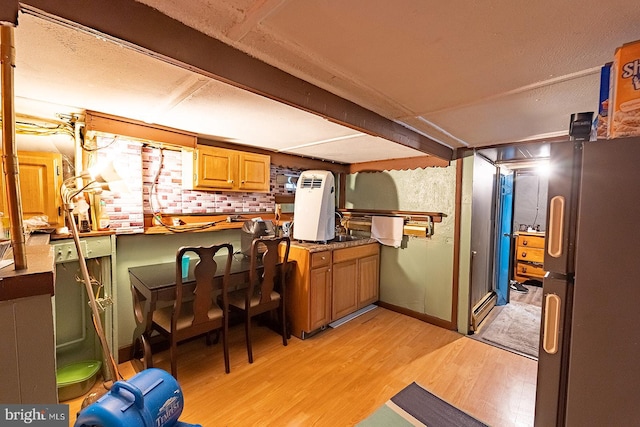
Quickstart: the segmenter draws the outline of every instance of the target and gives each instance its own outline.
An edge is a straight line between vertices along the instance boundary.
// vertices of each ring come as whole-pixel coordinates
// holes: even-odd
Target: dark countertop
[[[372,238],[365,237],[354,240],[340,242],[332,242],[330,241],[326,243],[312,242],[306,242],[298,240],[291,240],[291,246],[303,248],[307,250],[311,253],[345,248],[369,244],[378,243],[378,241]]]
[[[40,244],[34,245],[26,244],[27,268],[22,270],[15,270],[15,263],[0,269],[0,301],[4,301],[40,295],[54,295],[55,273],[55,263],[53,253],[53,248],[47,244]]]

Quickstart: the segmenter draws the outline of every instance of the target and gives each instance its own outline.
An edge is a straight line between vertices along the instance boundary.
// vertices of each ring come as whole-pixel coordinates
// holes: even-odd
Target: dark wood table
[[[170,303],[175,300],[176,274],[176,262],[161,263],[128,268],[129,273],[135,319],[137,325],[133,334],[132,361],[139,361],[138,356],[142,350],[142,367],[139,363],[136,368],[145,369],[152,366],[150,340],[152,329],[152,316],[159,303]],[[250,259],[238,254],[233,256],[230,275],[229,291],[244,287],[249,279]],[[226,263],[226,255],[214,257],[219,267],[214,277],[219,281],[216,288],[221,287],[221,282],[224,275],[224,267]],[[184,286],[191,287],[195,286],[193,271],[197,260],[191,258],[188,277],[183,280]],[[296,261],[288,261],[287,271],[291,271],[292,264]],[[190,288],[185,288],[185,292],[189,292]]]

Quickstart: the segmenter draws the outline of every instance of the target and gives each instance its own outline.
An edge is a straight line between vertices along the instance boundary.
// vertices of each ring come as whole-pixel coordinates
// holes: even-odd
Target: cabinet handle
[[[559,336],[559,326],[560,316],[561,300],[559,296],[554,294],[547,294],[545,298],[545,315],[543,327],[543,349],[549,354],[556,354],[558,350]]]
[[[548,236],[548,244],[547,251],[549,255],[555,258],[559,258],[563,252],[563,240],[564,222],[565,200],[564,196],[554,196],[550,202],[549,213]]]

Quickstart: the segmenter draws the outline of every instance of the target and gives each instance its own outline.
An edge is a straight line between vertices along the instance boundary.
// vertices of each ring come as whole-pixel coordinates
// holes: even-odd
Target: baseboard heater
[[[332,328],[336,328],[361,315],[376,308],[378,306],[374,304],[369,305],[364,307],[354,312],[335,321],[328,325]]]

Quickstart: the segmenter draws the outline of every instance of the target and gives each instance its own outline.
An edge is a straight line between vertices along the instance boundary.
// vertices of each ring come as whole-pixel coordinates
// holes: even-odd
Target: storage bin
[[[100,370],[102,364],[100,361],[90,360],[88,361],[81,361],[67,365],[57,370],[56,375],[58,391],[58,400],[61,402],[79,397],[91,390],[96,381],[97,374]]]

